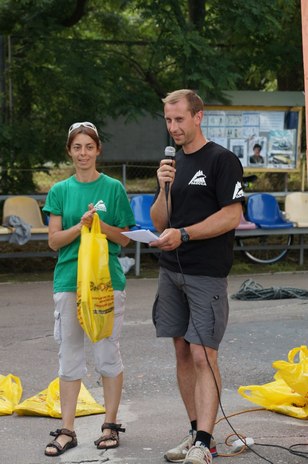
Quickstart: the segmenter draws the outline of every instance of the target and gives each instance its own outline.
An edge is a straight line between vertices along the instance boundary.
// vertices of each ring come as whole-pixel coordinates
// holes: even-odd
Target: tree
[[[263,89],[302,90],[303,82],[300,28],[300,0],[194,0],[68,0],[7,0],[0,5],[0,29],[3,35],[1,51],[5,49],[5,78],[0,87],[2,122],[0,133],[1,153],[1,191],[7,193],[34,191],[32,169],[42,169],[46,161],[61,162],[64,154],[63,143],[68,125],[77,120],[95,120],[103,133],[106,117],[123,115],[128,118],[139,117],[146,111],[154,115],[161,112],[161,98],[174,89],[187,87],[196,89],[206,101],[212,98],[224,101],[224,90],[237,89]]]

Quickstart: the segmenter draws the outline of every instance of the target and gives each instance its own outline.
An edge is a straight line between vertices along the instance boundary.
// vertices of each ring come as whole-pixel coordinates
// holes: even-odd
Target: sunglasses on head
[[[86,122],[77,122],[71,125],[68,131],[68,135],[70,135],[72,131],[73,131],[78,128],[82,126],[85,127],[92,129],[96,134],[98,137],[98,132],[96,126],[90,122],[84,121]]]

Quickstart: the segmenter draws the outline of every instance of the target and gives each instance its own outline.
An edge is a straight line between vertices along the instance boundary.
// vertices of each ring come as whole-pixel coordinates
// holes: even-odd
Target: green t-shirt
[[[112,226],[123,228],[135,225],[134,216],[132,212],[126,192],[121,182],[102,173],[97,180],[88,183],[80,182],[73,176],[52,186],[48,194],[43,211],[55,215],[62,217],[62,226],[64,230],[68,229],[80,222],[80,218],[88,209],[88,204],[93,203],[101,220]],[[75,292],[77,283],[77,265],[80,236],[68,245],[59,249],[58,259],[54,273],[54,292]],[[119,261],[118,256],[122,247],[112,241],[108,241],[109,255],[109,267],[112,283],[114,290],[123,290],[125,287],[126,279]]]

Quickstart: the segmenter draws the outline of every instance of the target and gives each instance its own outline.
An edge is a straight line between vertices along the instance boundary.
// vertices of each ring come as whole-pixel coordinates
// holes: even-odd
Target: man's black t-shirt
[[[178,228],[198,223],[218,211],[223,207],[236,202],[242,202],[244,198],[241,181],[243,173],[242,165],[235,154],[213,142],[208,142],[201,149],[194,153],[185,155],[182,149],[176,153],[176,175],[171,191],[172,210],[170,219],[171,227]],[[160,265],[172,271],[180,272],[178,257],[184,274],[198,275],[218,277],[226,277],[230,270],[233,258],[234,230],[214,238],[203,240],[195,240],[184,243],[176,250],[169,252],[162,251],[160,258]]]

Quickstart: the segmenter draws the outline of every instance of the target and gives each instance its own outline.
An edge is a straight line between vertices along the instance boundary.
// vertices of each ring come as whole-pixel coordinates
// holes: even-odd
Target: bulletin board
[[[219,144],[230,150],[237,155],[245,169],[251,171],[255,170],[259,171],[285,172],[299,170],[300,166],[302,119],[303,107],[264,107],[206,106],[201,127],[206,138]],[[261,147],[260,154],[256,161],[253,149],[255,145]]]

